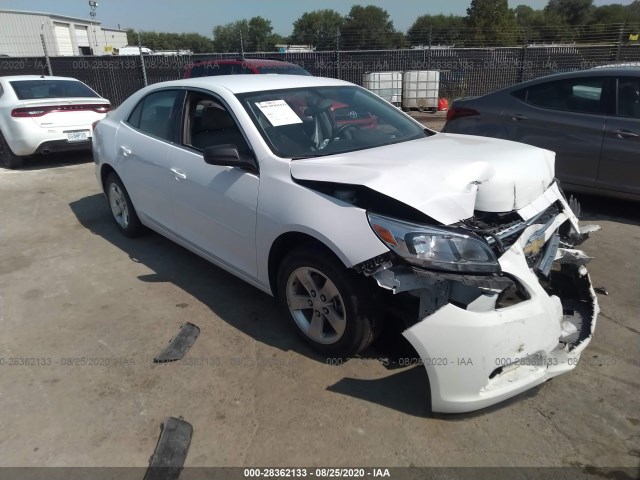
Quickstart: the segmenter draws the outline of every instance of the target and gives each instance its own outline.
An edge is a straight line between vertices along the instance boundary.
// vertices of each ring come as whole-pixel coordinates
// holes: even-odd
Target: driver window
[[[222,104],[211,97],[201,94],[193,93],[189,95],[186,121],[185,126],[184,144],[203,152],[208,147],[227,144],[235,145],[241,155],[248,155],[250,150],[235,120]]]
[[[619,117],[626,117],[640,119],[640,79],[629,77],[623,77],[618,80],[618,104],[617,111]]]

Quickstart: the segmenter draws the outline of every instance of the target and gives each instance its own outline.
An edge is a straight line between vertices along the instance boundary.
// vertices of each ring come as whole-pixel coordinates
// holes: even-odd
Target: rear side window
[[[601,114],[605,113],[604,91],[605,77],[596,77],[594,78],[583,78],[569,79],[538,84],[513,92],[513,96],[531,105],[555,110],[580,113]]]
[[[272,66],[263,66],[257,67],[258,71],[262,74],[280,74],[293,75],[310,76],[310,73],[301,67],[284,64],[281,66],[276,65]]]
[[[19,100],[24,100],[58,98],[99,97],[95,92],[81,82],[70,80],[53,80],[44,79],[40,80],[18,80],[9,82]]]
[[[170,141],[174,141],[174,121],[177,117],[176,112],[179,108],[177,104],[182,97],[183,93],[181,90],[164,90],[152,93],[143,98],[134,109],[130,115],[127,121],[130,125],[148,134]]]
[[[242,73],[238,67],[238,72],[234,72],[235,68],[235,64],[225,63],[221,63],[213,61],[206,63],[193,66],[191,70],[191,77],[193,78],[210,76],[229,75],[236,73]]]
[[[640,119],[640,78],[626,77],[620,77],[618,81],[617,108],[617,116]]]

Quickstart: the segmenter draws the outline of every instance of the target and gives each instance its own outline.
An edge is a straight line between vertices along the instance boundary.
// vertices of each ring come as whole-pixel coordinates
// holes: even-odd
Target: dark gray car
[[[615,68],[603,68],[553,75],[523,83],[480,97],[455,100],[449,110],[444,132],[487,136],[516,141],[556,151],[556,174],[566,189],[636,200],[640,201],[640,68],[619,67]]]

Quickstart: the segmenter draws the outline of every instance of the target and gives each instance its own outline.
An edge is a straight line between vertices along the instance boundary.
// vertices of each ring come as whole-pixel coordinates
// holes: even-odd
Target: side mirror
[[[232,144],[223,144],[209,147],[204,150],[204,159],[205,163],[212,165],[236,167],[255,171],[257,170],[256,165],[254,160],[250,158],[244,158],[240,156],[237,146]]]

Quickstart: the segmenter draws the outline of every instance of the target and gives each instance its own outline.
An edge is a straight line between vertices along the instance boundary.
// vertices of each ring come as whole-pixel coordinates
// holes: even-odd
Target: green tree
[[[178,33],[166,32],[144,31],[137,32],[136,30],[130,28],[126,30],[127,34],[127,41],[130,46],[138,46],[138,34],[140,37],[140,42],[142,46],[150,48],[153,50],[190,50],[194,53],[207,53],[213,51],[213,42],[209,38],[197,33]]]
[[[137,33],[135,29],[131,28],[127,28],[126,30],[127,36],[127,45],[132,46],[134,46],[138,44],[137,35]]]
[[[325,9],[305,13],[294,22],[291,38],[291,43],[310,45],[314,46],[318,51],[335,49],[336,45],[337,35],[345,20],[341,14],[334,10],[329,9]]]
[[[214,37],[213,46],[216,52],[239,52],[242,50],[246,52],[267,51],[273,49],[273,42],[271,21],[258,16],[248,20],[244,19],[227,24],[214,27],[213,32]]]
[[[423,15],[417,18],[407,32],[407,38],[409,43],[414,46],[423,45],[454,45],[462,40],[464,35],[465,21],[463,16],[441,15]]]
[[[548,43],[561,41],[567,35],[568,29],[565,23],[555,13],[542,10],[536,10],[526,5],[519,5],[513,9],[517,25],[520,29],[518,39],[518,43],[522,43],[526,40],[528,44],[535,43]]]
[[[386,10],[375,6],[370,6],[353,5],[340,30],[340,48],[345,49],[384,49],[395,48],[400,39]]]
[[[242,32],[248,32],[248,22],[245,20],[241,20],[224,25],[219,25],[214,27],[212,32],[214,37],[213,42],[214,52],[241,52],[241,40]]]
[[[550,0],[545,8],[545,13],[554,14],[561,18],[564,23],[574,26],[579,25],[583,25],[587,23],[593,10],[593,0]]]
[[[502,46],[513,45],[517,40],[517,26],[515,16],[513,11],[509,9],[507,0],[471,0],[470,6],[467,10],[467,24],[471,31],[469,42],[486,46]]]
[[[269,39],[273,29],[270,20],[265,19],[262,17],[258,16],[250,19],[248,23],[248,29],[247,33],[248,41],[248,46],[244,51],[266,51],[273,50],[273,45],[269,45]]]
[[[628,9],[626,6],[618,4],[612,4],[610,5],[604,5],[593,9],[587,23],[594,25],[601,24],[608,24],[623,23],[627,22],[629,14]]]
[[[287,44],[291,43],[290,38],[276,33],[271,33],[267,39],[267,51],[276,50],[276,45],[281,44]]]

